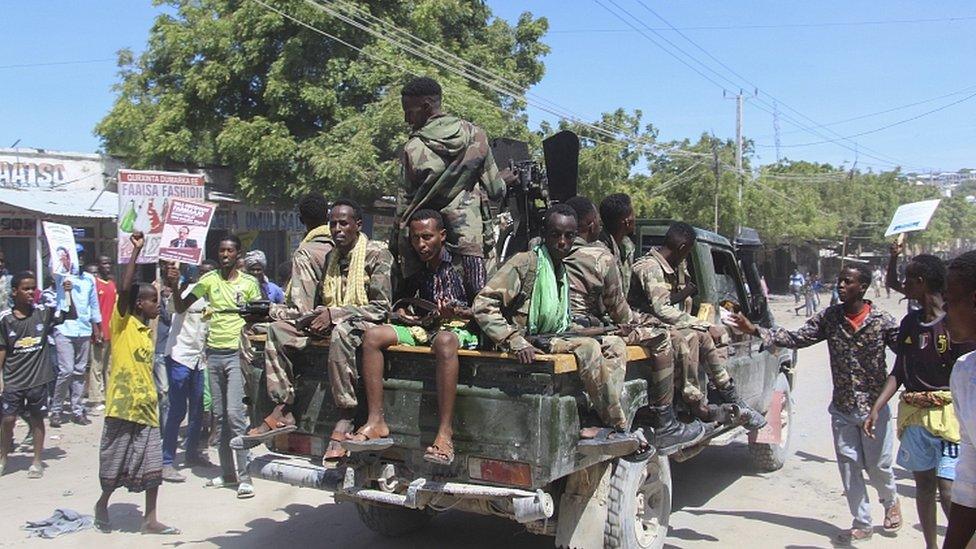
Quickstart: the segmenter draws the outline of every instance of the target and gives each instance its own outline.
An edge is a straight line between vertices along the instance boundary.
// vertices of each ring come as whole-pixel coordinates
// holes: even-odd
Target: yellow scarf
[[[366,287],[367,277],[365,269],[365,260],[368,238],[361,234],[350,254],[350,262],[346,279],[344,296],[342,290],[342,277],[340,271],[340,254],[336,248],[329,254],[322,286],[322,294],[323,304],[328,307],[357,306],[365,306],[368,302]]]

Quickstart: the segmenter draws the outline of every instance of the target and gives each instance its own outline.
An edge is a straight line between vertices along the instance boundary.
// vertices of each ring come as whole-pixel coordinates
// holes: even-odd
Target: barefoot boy
[[[148,323],[159,314],[158,292],[149,284],[133,284],[137,258],[145,243],[144,235],[137,231],[130,236],[133,250],[123,276],[120,295],[111,319],[111,374],[108,381],[105,416],[99,454],[99,475],[102,493],[95,506],[95,525],[101,531],[111,531],[107,504],[115,489],[124,486],[131,492],[145,491],[145,511],[141,529],[143,534],[180,534],[179,530],[160,523],[156,517],[156,505],[159,486],[162,482],[162,453],[156,389],[153,379],[154,339]]]

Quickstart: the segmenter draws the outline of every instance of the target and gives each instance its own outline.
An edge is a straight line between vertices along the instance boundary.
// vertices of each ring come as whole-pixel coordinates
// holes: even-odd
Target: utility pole
[[[737,220],[735,231],[737,236],[741,228],[739,221],[742,214],[743,190],[745,175],[743,169],[743,139],[742,135],[743,107],[745,97],[741,88],[736,95],[731,98],[723,89],[723,96],[727,99],[735,99],[736,103],[736,135],[735,166],[739,181],[737,192],[737,201],[738,211]],[[753,96],[758,95],[758,90],[756,90]]]
[[[712,135],[712,148],[715,180],[714,201],[714,232],[718,233],[719,229],[719,193],[720,189],[721,167],[719,160],[717,140]]]

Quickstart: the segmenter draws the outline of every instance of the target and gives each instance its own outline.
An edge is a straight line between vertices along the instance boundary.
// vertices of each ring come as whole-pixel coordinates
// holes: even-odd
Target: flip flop
[[[204,485],[204,487],[222,488],[238,486],[239,482],[235,481],[231,482],[226,482],[222,476],[218,476],[208,480]]]
[[[603,455],[619,456],[631,454],[639,449],[640,445],[640,439],[632,433],[628,433],[609,428],[599,429],[598,435],[593,438],[580,440],[577,444],[577,451],[586,456]]]
[[[903,523],[900,506],[900,501],[896,501],[892,506],[885,510],[885,517],[883,523],[883,529],[889,533],[898,531],[901,527]]]
[[[32,465],[28,468],[27,479],[39,479],[43,477],[43,466]]]
[[[426,461],[434,464],[446,466],[452,464],[455,456],[453,445],[450,441],[443,445],[439,444],[435,441],[431,446],[427,448],[423,458]]]
[[[323,456],[323,466],[327,467],[335,464],[344,458],[348,456],[349,452],[341,445],[346,439],[346,435],[353,433],[353,423],[349,420],[340,420],[331,434],[328,446]],[[346,430],[339,430],[341,422],[346,422],[342,425],[345,426]]]
[[[368,435],[358,433],[354,436],[361,436],[366,437],[365,440],[358,440],[346,439],[340,442],[341,446],[346,450],[353,453],[371,451],[381,451],[394,446],[394,440],[388,437],[376,438],[369,438]]]
[[[240,483],[237,490],[237,499],[248,499],[254,497],[254,487],[249,483]]]
[[[262,443],[279,435],[290,433],[297,430],[297,426],[293,425],[286,425],[286,426],[274,428],[260,433],[256,433],[238,436],[232,438],[229,443],[230,448],[234,450],[241,450],[254,448]]]
[[[181,530],[174,527],[168,526],[160,531],[151,531],[143,529],[141,531],[141,535],[178,535],[183,534]]]

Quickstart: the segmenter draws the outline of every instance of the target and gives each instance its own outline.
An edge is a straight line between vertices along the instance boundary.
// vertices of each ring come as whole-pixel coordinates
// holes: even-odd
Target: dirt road
[[[158,547],[176,545],[255,548],[286,547],[403,548],[434,547],[494,548],[503,544],[510,549],[551,547],[550,539],[527,534],[515,524],[500,519],[449,512],[435,519],[426,531],[402,540],[385,540],[362,526],[352,505],[336,505],[325,493],[256,481],[257,496],[251,500],[237,501],[234,491],[203,488],[205,477],[214,471],[194,470],[185,484],[165,484],[160,491],[159,519],[183,529],[182,536],[167,538],[140,536],[138,532],[143,497],[118,491],[110,509],[113,522],[121,531],[106,535],[93,530],[74,534],[52,541],[27,540],[19,528],[26,520],[46,518],[58,507],[89,513],[98,494],[97,447],[102,423],[98,417],[92,426],[68,425],[48,432],[47,469],[43,480],[27,481],[28,454],[16,454],[11,458],[7,474],[0,479],[0,546],[89,547]],[[754,472],[743,437],[723,447],[709,448],[693,460],[673,466],[674,506],[670,547],[831,547],[831,537],[851,523],[835,462],[826,410],[831,387],[825,343],[800,352],[794,446],[796,454],[781,471],[765,475]],[[867,546],[886,547],[922,547],[913,500],[914,487],[908,472],[895,468],[906,522],[896,538],[875,537]],[[804,319],[793,315],[791,298],[773,303],[777,320],[789,327],[797,327]],[[900,318],[905,307],[883,297],[877,303]],[[19,441],[26,432],[21,424],[15,434]],[[876,505],[875,522],[880,525],[881,509]]]

